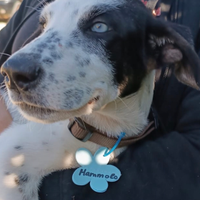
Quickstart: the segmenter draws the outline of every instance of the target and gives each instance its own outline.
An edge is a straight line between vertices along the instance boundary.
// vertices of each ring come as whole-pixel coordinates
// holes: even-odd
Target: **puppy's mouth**
[[[44,122],[49,123],[57,121],[62,120],[68,119],[72,117],[78,117],[82,115],[86,115],[91,113],[95,104],[99,101],[100,97],[101,96],[96,96],[90,100],[84,105],[78,108],[70,110],[60,110],[49,108],[50,107],[41,106],[37,104],[33,104],[29,102],[25,102],[23,101],[15,103],[20,109],[23,115],[28,119],[33,121]]]
[[[23,102],[14,103],[18,106],[23,110],[27,108],[34,109],[34,108],[36,109],[40,109],[48,112],[53,111],[51,112],[58,111],[62,111],[62,110],[50,108],[48,107],[42,106],[38,104],[33,104],[32,102],[22,101]],[[99,102],[100,96],[97,96],[88,101],[88,103],[87,103],[79,108],[68,110],[70,111],[74,111],[81,108],[82,107],[96,103],[98,100]],[[67,111],[66,109],[65,111]]]
[[[100,98],[100,96],[96,96],[98,97],[95,97],[88,102],[88,104],[91,104],[97,102]]]
[[[16,105],[22,110],[20,111],[27,113],[29,115],[33,115],[37,114],[38,116],[45,115],[43,114],[48,115],[49,115],[53,113],[60,112],[57,110],[55,110],[43,107],[36,106],[28,104],[23,102],[24,103],[20,103]]]

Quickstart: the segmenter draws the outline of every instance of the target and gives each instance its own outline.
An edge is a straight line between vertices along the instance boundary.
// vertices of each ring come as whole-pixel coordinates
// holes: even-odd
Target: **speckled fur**
[[[136,135],[145,127],[153,95],[154,79],[154,71],[149,72],[142,82],[140,90],[122,99],[120,97],[120,91],[113,77],[114,72],[113,65],[108,58],[109,54],[105,50],[104,42],[101,40],[92,41],[81,32],[78,26],[89,14],[89,10],[93,7],[99,4],[99,0],[85,0],[80,2],[79,0],[58,0],[46,6],[42,12],[42,16],[49,22],[41,35],[23,48],[10,57],[13,58],[27,57],[33,63],[41,66],[42,73],[41,78],[37,86],[20,95],[15,90],[8,90],[10,99],[19,109],[22,115],[30,121],[23,120],[22,125],[15,119],[13,123],[0,137],[0,200],[38,200],[38,187],[43,177],[53,171],[70,168],[74,168],[78,166],[74,158],[74,154],[77,149],[81,147],[87,148],[94,153],[99,147],[99,145],[89,142],[84,143],[74,138],[70,133],[68,129],[68,119],[76,116],[81,116],[84,120],[102,130],[107,132],[108,135],[117,137],[122,130],[127,133],[126,137]],[[115,9],[125,2],[118,0],[102,0],[101,4],[107,5],[107,9]],[[22,105],[16,103],[22,101],[29,103],[29,107],[24,108]],[[99,96],[99,101],[87,104],[92,98]],[[119,149],[112,155],[112,159],[120,153],[123,149]],[[18,116],[18,110],[14,107],[14,109]],[[43,110],[38,107],[49,108]],[[30,105],[38,105],[36,108]],[[12,110],[10,104],[8,109]]]

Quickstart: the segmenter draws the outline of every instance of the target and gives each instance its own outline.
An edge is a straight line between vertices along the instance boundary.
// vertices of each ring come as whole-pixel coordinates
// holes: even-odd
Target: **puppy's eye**
[[[110,30],[108,26],[106,24],[102,23],[98,22],[100,23],[96,23],[91,27],[91,31],[99,33],[103,33],[109,31]]]

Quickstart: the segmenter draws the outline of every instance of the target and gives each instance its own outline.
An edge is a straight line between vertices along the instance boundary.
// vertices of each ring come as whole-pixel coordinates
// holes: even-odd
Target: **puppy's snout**
[[[41,69],[36,61],[32,58],[24,55],[25,56],[14,56],[8,59],[3,65],[1,71],[2,75],[5,77],[5,81],[7,85],[10,89],[14,89],[27,90],[35,86],[38,82],[39,77],[41,73]]]

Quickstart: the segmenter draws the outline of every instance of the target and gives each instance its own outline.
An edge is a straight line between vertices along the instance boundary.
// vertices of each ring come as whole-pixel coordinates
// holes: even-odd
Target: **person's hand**
[[[10,114],[7,109],[3,99],[1,95],[0,96],[0,133],[11,124],[12,120],[12,118]]]

